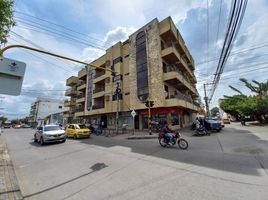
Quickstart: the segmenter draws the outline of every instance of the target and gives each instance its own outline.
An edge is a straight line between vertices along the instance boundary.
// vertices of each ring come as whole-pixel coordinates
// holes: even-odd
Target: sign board
[[[0,57],[0,94],[4,94],[17,96],[20,95],[26,67],[26,64],[22,62],[6,58],[2,57]]]
[[[120,82],[122,80],[122,76],[123,75],[119,74],[114,77],[113,78],[113,82]]]
[[[137,115],[136,114],[135,110],[132,110],[131,114],[133,118]]]

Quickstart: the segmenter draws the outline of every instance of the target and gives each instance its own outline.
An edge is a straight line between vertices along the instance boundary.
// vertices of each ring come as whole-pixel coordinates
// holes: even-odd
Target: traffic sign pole
[[[148,102],[149,100],[148,113],[148,123],[149,135],[152,135],[151,120],[151,104],[150,97],[149,95],[149,99]]]
[[[132,110],[131,114],[133,118],[133,135],[135,135],[135,118],[136,114],[135,110]]]

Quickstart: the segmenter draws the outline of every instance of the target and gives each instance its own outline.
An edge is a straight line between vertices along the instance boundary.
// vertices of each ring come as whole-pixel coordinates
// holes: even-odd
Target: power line
[[[268,69],[268,66],[264,66],[266,67],[262,67],[251,69],[244,71],[240,72],[239,75],[248,73],[253,71],[257,71],[263,69]],[[227,75],[223,76],[221,80],[225,80],[230,78],[228,77],[233,78],[238,78],[238,77],[237,73],[236,75],[230,74],[232,75]],[[204,80],[200,80],[200,81],[204,81],[207,79],[202,79]]]
[[[55,26],[57,26],[69,31],[80,35],[85,36],[92,39],[96,41],[102,42],[102,43],[104,42],[100,39],[90,36],[87,34],[79,32],[75,30],[71,29],[67,27],[53,22],[48,20],[36,17],[32,15],[30,15],[26,13],[18,11],[16,11],[14,12],[31,18],[37,19],[37,20],[45,22],[51,24]],[[107,43],[110,45],[112,44]]]
[[[222,0],[221,0],[220,5],[219,13],[218,24],[216,38],[216,43],[215,43],[217,46],[218,40],[219,30],[221,19],[222,4]],[[216,56],[217,49],[216,47],[215,50],[215,54]]]
[[[264,42],[264,43],[249,47],[234,51],[232,52],[234,53],[230,53],[229,57],[242,53],[253,50],[266,47],[268,46],[268,42]],[[221,57],[214,57],[214,58],[208,61],[205,61],[201,62],[195,64],[197,65],[202,65],[208,63],[206,62],[210,62],[218,60]]]
[[[15,34],[16,37],[18,37],[24,41],[42,50],[48,51],[46,49],[38,45],[32,41],[27,39],[24,37],[12,31],[10,32],[14,34]],[[70,62],[68,62],[64,60],[57,58],[53,57],[51,57],[55,60],[63,62],[67,64],[67,68],[68,66],[71,70],[76,71],[78,71],[73,68],[73,67],[77,67],[81,67],[81,65],[77,65]],[[72,64],[74,66],[72,67],[68,65]],[[45,60],[48,62],[50,61]],[[32,55],[34,55],[33,53]],[[37,55],[36,57],[38,57]],[[42,60],[44,60],[43,58]]]
[[[32,27],[40,29],[47,32],[45,33],[51,35],[56,36],[54,35],[64,37],[66,39],[71,40],[77,42],[78,42],[87,46],[91,46],[90,47],[102,50],[106,50],[104,49],[106,48],[98,46],[94,44],[92,44],[87,41],[81,39],[77,39],[75,38],[71,35],[66,33],[62,33],[56,30],[53,30],[53,31],[45,27],[39,27],[43,25],[37,26],[30,23],[24,22],[20,20],[17,20],[17,21],[29,26]],[[39,32],[36,29],[30,28],[26,26],[26,27],[23,28],[25,28],[31,30]],[[18,25],[19,27],[24,27],[22,26]]]
[[[73,74],[74,68],[73,70],[72,68],[73,71],[71,71],[61,66],[51,62],[43,58],[32,53],[28,51],[23,49],[24,52],[29,54],[39,59],[44,61],[45,62],[49,63],[51,65],[55,66],[64,70],[64,71],[69,72]],[[21,43],[15,39],[14,38],[10,38],[10,39],[15,41],[16,42],[20,44],[23,44]]]
[[[229,20],[229,22],[227,26],[227,30],[221,54],[216,71],[212,84],[212,89],[210,93],[210,98],[208,99],[212,99],[213,96],[218,84],[226,63],[230,54],[230,52],[232,48],[234,39],[235,39],[240,28],[244,15],[246,9],[247,1],[248,0],[242,0],[240,1],[233,1],[231,10],[231,14]]]

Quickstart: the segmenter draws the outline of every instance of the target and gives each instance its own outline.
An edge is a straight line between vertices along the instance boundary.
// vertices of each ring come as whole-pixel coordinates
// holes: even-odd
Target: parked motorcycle
[[[207,135],[210,136],[210,133],[204,126],[200,125],[197,129],[196,127],[195,134],[195,135],[199,136],[203,136]]]
[[[170,144],[171,143],[172,146],[173,145],[178,144],[179,147],[184,150],[188,148],[188,142],[184,139],[182,138],[180,133],[176,132],[173,132],[172,134],[172,138],[170,143],[168,143],[170,142],[166,139],[165,134],[166,133],[162,132],[160,133],[159,134],[159,138],[158,136],[159,142],[159,144],[163,147],[165,147],[170,146]]]

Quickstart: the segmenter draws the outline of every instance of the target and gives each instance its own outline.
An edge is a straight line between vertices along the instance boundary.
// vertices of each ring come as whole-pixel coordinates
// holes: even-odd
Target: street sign
[[[17,96],[20,95],[26,67],[26,64],[22,62],[6,58],[2,57],[0,57],[0,94],[4,94]]]
[[[122,76],[123,75],[119,74],[114,77],[113,78],[113,82],[120,82],[122,80]]]
[[[131,114],[133,118],[137,115],[136,114],[135,110],[132,110]]]

